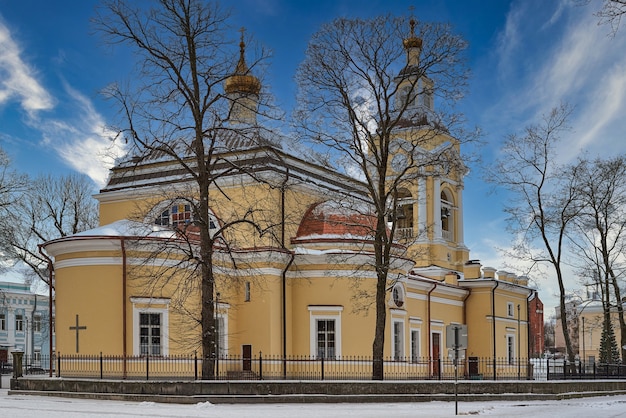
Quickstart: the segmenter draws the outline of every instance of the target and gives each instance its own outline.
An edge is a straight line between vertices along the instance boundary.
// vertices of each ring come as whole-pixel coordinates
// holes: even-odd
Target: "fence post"
[[[324,356],[321,356],[321,380],[324,380],[325,373],[324,368]]]
[[[437,359],[438,365],[438,380],[441,380],[442,378],[442,363],[441,358],[439,358]]]
[[[57,377],[60,377],[61,375],[61,356],[60,352],[58,352],[57,359]]]
[[[149,356],[147,353],[146,358],[146,380],[149,380]]]
[[[198,350],[194,351],[194,380],[197,380],[198,378],[198,373],[197,356],[197,351]]]
[[[262,353],[260,350],[259,355],[259,379],[262,380],[263,380],[262,363]]]
[[[103,356],[102,352],[100,352],[100,356],[99,360],[100,366],[100,379],[103,379]]]
[[[594,379],[598,378],[596,376],[596,363],[594,360],[593,365],[593,373]]]

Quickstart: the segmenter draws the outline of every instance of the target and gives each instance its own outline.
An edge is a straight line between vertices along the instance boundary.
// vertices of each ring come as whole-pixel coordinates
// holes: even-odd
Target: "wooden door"
[[[250,345],[243,345],[242,348],[243,370],[246,371],[251,371],[252,361],[252,346]]]

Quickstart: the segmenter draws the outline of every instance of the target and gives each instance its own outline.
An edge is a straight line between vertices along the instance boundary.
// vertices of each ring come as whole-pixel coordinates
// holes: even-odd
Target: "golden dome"
[[[225,90],[227,94],[236,93],[259,94],[261,87],[259,79],[249,73],[249,70],[245,62],[245,44],[243,40],[243,29],[240,45],[240,57],[235,70],[234,74],[227,78],[225,82]]]
[[[406,49],[417,48],[421,49],[422,47],[422,39],[416,36],[415,35],[414,31],[416,23],[414,19],[412,17],[410,21],[411,30],[410,37],[403,40],[403,44],[405,48]]]

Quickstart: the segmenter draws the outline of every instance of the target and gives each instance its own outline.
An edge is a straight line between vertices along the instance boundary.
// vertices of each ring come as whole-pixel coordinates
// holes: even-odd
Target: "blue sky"
[[[485,133],[485,145],[479,150],[487,164],[497,157],[499,146],[507,134],[516,132],[562,101],[576,107],[571,121],[572,131],[562,142],[558,156],[561,162],[570,161],[582,152],[605,157],[626,152],[626,28],[622,27],[615,37],[609,37],[609,26],[598,26],[594,14],[601,6],[601,0],[592,0],[587,6],[576,0],[424,0],[415,1],[329,0],[308,1],[270,0],[240,0],[221,3],[233,10],[233,39],[237,40],[239,27],[244,26],[251,37],[274,52],[266,77],[278,104],[288,112],[293,105],[296,87],[293,78],[310,36],[324,23],[338,17],[369,17],[389,13],[395,15],[408,14],[413,4],[415,17],[421,20],[447,22],[469,42],[470,92],[460,105],[471,125],[479,126]],[[112,119],[115,110],[97,93],[108,84],[127,79],[132,67],[132,56],[126,51],[105,46],[90,24],[97,0],[0,0],[0,146],[7,151],[18,169],[33,174],[79,172],[89,175],[95,182],[94,190],[103,185],[114,154],[124,151],[111,143],[106,126]],[[471,258],[500,269],[505,265],[496,249],[508,246],[512,238],[506,234],[501,202],[508,197],[503,193],[489,194],[491,187],[483,182],[480,167],[473,167],[464,190],[465,224],[465,242],[471,251]],[[537,283],[546,306],[556,306],[554,280],[538,278]],[[571,290],[580,287],[572,279]]]

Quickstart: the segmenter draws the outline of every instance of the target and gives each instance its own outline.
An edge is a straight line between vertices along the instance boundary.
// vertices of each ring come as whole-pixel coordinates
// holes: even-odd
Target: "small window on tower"
[[[244,297],[244,301],[249,302],[251,299],[251,289],[250,282],[245,282]]]

